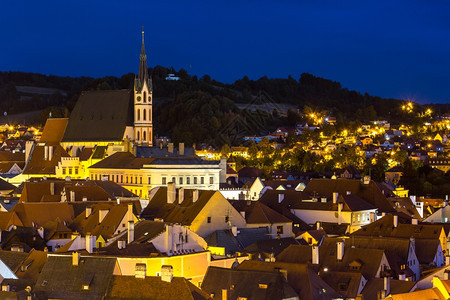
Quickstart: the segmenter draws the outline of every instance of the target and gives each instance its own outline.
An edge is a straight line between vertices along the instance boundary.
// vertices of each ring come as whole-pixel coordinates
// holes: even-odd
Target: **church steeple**
[[[142,25],[142,43],[140,57],[140,63],[139,72],[136,84],[136,86],[135,86],[137,90],[141,90],[145,82],[146,83],[147,83],[150,89],[150,85],[147,66],[147,57],[145,53],[144,34],[144,28]]]

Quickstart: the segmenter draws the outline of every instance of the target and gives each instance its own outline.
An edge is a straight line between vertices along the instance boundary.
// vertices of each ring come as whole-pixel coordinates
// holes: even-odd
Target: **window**
[[[172,182],[175,183],[176,183],[176,178],[174,177],[172,177]]]
[[[211,223],[211,217],[207,217],[207,223]]]
[[[197,177],[195,177],[193,178],[194,184],[197,184]]]
[[[123,183],[123,175],[121,175],[121,177],[120,182]]]
[[[66,173],[66,168],[64,167],[62,167],[62,174],[65,175]]]
[[[138,130],[137,135],[137,139],[139,142],[140,138],[140,133]]]
[[[162,177],[162,184],[165,185],[166,183],[166,177]]]
[[[76,167],[74,168],[75,172],[75,175],[78,175],[79,172],[78,167]]]
[[[179,184],[182,185],[183,183],[183,177],[179,177]]]
[[[70,166],[68,169],[68,174],[71,175],[72,175],[72,169]]]
[[[143,109],[143,120],[146,121],[146,111],[147,110]],[[144,141],[145,139],[145,134],[144,136]]]
[[[283,226],[277,226],[277,234],[283,234]]]
[[[225,216],[225,223],[228,223],[229,221],[229,216]]]
[[[186,180],[186,184],[190,184],[190,177],[187,177]]]
[[[151,177],[149,175],[148,180],[148,185],[152,184],[151,183]]]
[[[211,176],[209,180],[209,184],[214,184],[214,177]]]
[[[144,131],[143,134],[143,141],[146,141],[146,131]]]
[[[204,177],[201,177],[201,183],[203,186],[204,182]]]
[[[140,183],[141,185],[142,183],[142,175],[139,179]]]
[[[152,121],[152,118],[151,109],[149,109],[149,121]],[[151,99],[149,96],[149,101],[151,101]]]
[[[129,179],[127,175],[126,177],[126,183],[130,182],[129,181]]]
[[[140,109],[138,109],[137,112],[137,119],[139,122],[140,118]],[[139,138],[139,133],[138,136]]]

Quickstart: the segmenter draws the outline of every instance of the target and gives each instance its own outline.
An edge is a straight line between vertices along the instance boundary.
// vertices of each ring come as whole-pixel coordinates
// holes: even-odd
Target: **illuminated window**
[[[277,234],[283,234],[283,226],[277,226]]]
[[[166,183],[166,177],[162,177],[162,184],[165,185]]]

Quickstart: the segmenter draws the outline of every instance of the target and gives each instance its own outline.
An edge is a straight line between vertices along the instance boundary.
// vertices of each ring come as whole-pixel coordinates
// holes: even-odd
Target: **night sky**
[[[414,100],[422,103],[437,102],[450,103],[450,2],[433,0],[383,1],[244,1],[178,1],[24,1],[2,1],[0,20],[2,42],[0,46],[0,70],[33,72],[67,76],[115,76],[138,71],[141,32],[141,25],[145,26],[146,45],[149,67],[156,65],[185,69],[191,74],[208,74],[217,80],[230,83],[247,75],[253,80],[265,75],[272,78],[292,76],[297,79],[304,72],[341,82],[344,87],[377,96]]]

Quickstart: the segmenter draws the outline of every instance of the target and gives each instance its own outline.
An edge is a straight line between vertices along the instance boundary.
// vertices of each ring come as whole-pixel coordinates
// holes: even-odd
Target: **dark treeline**
[[[204,142],[219,146],[228,143],[232,144],[239,143],[239,136],[270,131],[281,125],[292,125],[302,117],[294,110],[290,111],[287,118],[280,117],[277,111],[270,112],[245,110],[238,110],[236,103],[253,103],[258,96],[264,94],[275,103],[287,103],[301,110],[306,107],[335,116],[341,125],[349,122],[374,120],[378,118],[390,120],[394,122],[411,121],[411,116],[406,116],[400,109],[402,100],[384,99],[352,91],[341,87],[340,83],[303,73],[298,80],[290,76],[285,79],[271,79],[265,76],[257,80],[251,80],[245,77],[231,84],[225,84],[212,79],[207,74],[201,77],[191,76],[183,69],[178,70],[157,66],[148,70],[153,78],[154,96],[154,117],[156,134],[172,137],[175,142],[183,141],[189,144]],[[0,109],[11,114],[36,110],[45,110],[38,122],[43,124],[49,111],[54,111],[53,116],[66,115],[72,110],[81,91],[88,90],[132,89],[135,75],[131,73],[119,77],[109,76],[101,78],[48,76],[40,74],[19,72],[0,72]],[[16,86],[27,86],[51,88],[59,90],[53,94],[26,94],[17,90]],[[181,79],[178,81],[170,81],[165,79],[169,74],[173,74]]]

